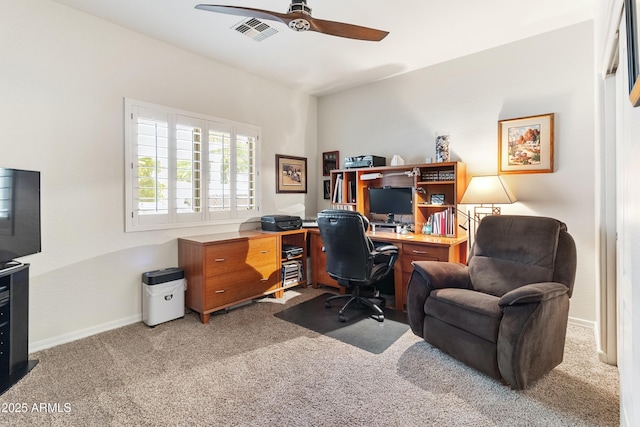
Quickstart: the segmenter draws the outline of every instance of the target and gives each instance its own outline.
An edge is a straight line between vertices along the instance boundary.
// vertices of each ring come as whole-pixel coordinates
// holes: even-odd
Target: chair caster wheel
[[[342,314],[339,314],[339,321],[342,322],[346,322],[347,319],[345,318],[347,317]]]

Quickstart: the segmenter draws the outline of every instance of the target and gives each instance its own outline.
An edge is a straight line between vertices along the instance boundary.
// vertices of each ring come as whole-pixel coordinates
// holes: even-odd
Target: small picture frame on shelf
[[[432,194],[430,197],[430,204],[435,205],[443,205],[445,202],[445,195],[443,194]]]

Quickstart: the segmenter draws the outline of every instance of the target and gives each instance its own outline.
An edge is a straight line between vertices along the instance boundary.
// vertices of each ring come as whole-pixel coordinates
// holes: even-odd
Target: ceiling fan
[[[295,31],[312,31],[335,36],[360,40],[373,41],[379,41],[386,37],[389,33],[385,31],[350,24],[324,20],[313,18],[311,15],[311,8],[307,6],[307,0],[292,0],[287,13],[279,13],[266,10],[234,6],[214,5],[199,4],[195,6],[196,9],[232,15],[235,15],[282,22]]]

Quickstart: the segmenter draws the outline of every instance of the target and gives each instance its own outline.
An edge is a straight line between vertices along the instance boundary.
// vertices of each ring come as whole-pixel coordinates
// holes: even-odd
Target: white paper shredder
[[[142,321],[149,326],[154,326],[158,324],[179,318],[184,316],[185,310],[185,286],[184,271],[178,268],[169,268],[165,269],[142,273]]]

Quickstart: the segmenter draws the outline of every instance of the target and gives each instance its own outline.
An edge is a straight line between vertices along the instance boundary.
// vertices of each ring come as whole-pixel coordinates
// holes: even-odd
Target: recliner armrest
[[[467,289],[471,288],[468,267],[464,264],[451,262],[429,261],[413,261],[412,265],[415,271],[419,273],[425,280],[428,285],[431,289],[448,288],[462,288]]]
[[[514,305],[537,303],[545,301],[567,293],[569,290],[565,284],[554,282],[540,282],[526,285],[515,289],[503,295],[499,301],[500,307],[504,307]]]

